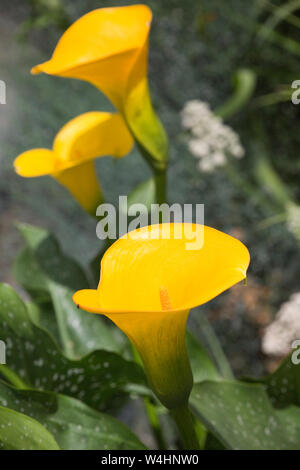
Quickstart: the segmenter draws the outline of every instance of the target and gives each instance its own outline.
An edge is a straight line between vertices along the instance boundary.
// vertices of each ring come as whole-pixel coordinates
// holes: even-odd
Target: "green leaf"
[[[4,403],[7,406],[17,411],[22,409],[23,413],[40,422],[55,438],[61,449],[68,450],[99,450],[103,449],[118,450],[145,449],[145,447],[133,433],[123,424],[116,419],[107,414],[97,412],[81,402],[73,398],[62,395],[56,395],[52,393],[29,390],[18,390],[12,387],[9,387],[0,381],[0,405]],[[0,427],[0,437],[1,435],[1,425]]]
[[[261,142],[256,150],[257,152],[257,157],[254,163],[254,175],[259,185],[263,184],[266,192],[271,196],[273,200],[277,205],[280,210],[286,211],[287,207],[291,205],[295,204],[294,198],[291,191],[290,187],[283,180],[280,175],[274,168],[270,158],[266,151],[263,144]]]
[[[281,6],[275,7],[273,13],[270,15],[261,28],[261,33],[259,30],[259,35],[262,40],[268,40],[270,36],[275,29],[282,21],[286,20],[290,16],[297,10],[300,8],[300,0],[291,0],[286,2]],[[299,27],[299,23],[298,24]]]
[[[127,361],[117,354],[101,350],[96,351],[79,360],[71,360],[63,354],[55,341],[49,333],[34,324],[30,319],[24,303],[11,287],[0,283],[0,337],[6,344],[6,359],[8,367],[20,376],[27,385],[37,389],[59,392],[80,399],[94,408],[103,409],[112,403],[112,399],[116,397],[125,397],[128,393],[127,384],[145,385],[145,380],[144,374],[140,366],[132,362]]]
[[[212,361],[209,355],[205,349],[194,337],[190,332],[187,332],[187,347],[191,364],[193,374],[194,382],[199,383],[206,380],[220,380],[221,377],[216,367]]]
[[[75,261],[65,256],[61,251],[54,237],[44,229],[28,225],[20,225],[19,228],[26,242],[26,246],[17,259],[14,270],[17,281],[34,296],[39,302],[51,299],[56,319],[49,317],[49,306],[40,306],[40,325],[46,327],[56,338],[68,357],[76,359],[97,349],[103,349],[120,353],[127,341],[124,336],[103,317],[96,315],[92,315],[77,309],[72,300],[72,296],[76,290],[88,287],[88,282],[82,269]],[[39,298],[35,296],[39,292]]]
[[[214,364],[216,364],[217,369],[222,377],[225,379],[232,380],[234,377],[232,372],[231,367],[227,359],[220,343],[206,315],[200,310],[194,309],[190,317],[191,325],[194,331],[197,335],[197,337],[212,359]]]
[[[300,405],[300,366],[292,363],[290,354],[281,364],[274,373],[270,375],[260,382],[264,384],[274,406],[280,407],[284,407],[288,405]]]
[[[300,412],[294,413],[288,408],[284,410],[277,410],[273,408],[263,386],[258,384],[251,384],[239,382],[211,382],[207,381],[195,385],[191,397],[191,403],[198,417],[213,434],[229,449],[263,450],[282,449],[300,449]]]
[[[295,406],[290,406],[286,408],[281,410],[277,410],[277,414],[283,424],[283,427],[286,431],[287,435],[291,436],[295,436],[294,440],[298,439],[298,445],[296,448],[298,451],[300,447],[299,441],[300,443],[300,437],[299,439],[300,431],[300,408]]]
[[[44,293],[45,299],[49,298],[49,295],[47,295],[47,283],[38,263],[35,259],[31,251],[28,247],[24,247],[16,257],[14,263],[13,270],[14,276],[18,283],[34,295],[38,295],[42,296],[42,293]]]
[[[0,406],[0,449],[9,450],[60,450],[52,435],[37,421],[23,414],[7,408]]]
[[[57,283],[68,287],[74,290],[84,288],[88,286],[88,282],[82,268],[73,260],[62,253],[57,241],[55,239],[47,230],[29,225],[25,224],[18,225],[18,227],[26,242],[28,248],[34,256],[34,261],[36,269],[36,273],[35,280],[39,273],[39,269],[42,273],[42,278],[46,280],[43,283],[46,287],[49,279]]]
[[[151,208],[151,204],[156,203],[156,193],[155,182],[153,178],[146,181],[141,183],[130,193],[128,197],[127,204],[128,208],[134,204],[144,204],[149,212]]]
[[[56,316],[54,310],[53,305],[51,301],[39,303],[35,303],[30,301],[26,303],[27,311],[32,322],[37,325],[41,327],[50,333],[56,340],[61,348],[62,348],[60,333],[58,327],[56,320]]]
[[[92,288],[97,288],[99,282],[100,276],[101,261],[103,256],[108,248],[110,247],[113,241],[114,240],[106,239],[103,244],[101,248],[90,262],[90,271],[93,277],[93,283]]]
[[[238,112],[245,106],[247,105],[253,94],[255,90],[257,78],[255,72],[250,69],[238,69],[235,73],[233,77],[233,81],[234,89],[232,96],[219,108],[214,112],[223,119],[227,119],[231,117]]]
[[[72,299],[72,292],[66,287],[50,282],[50,291],[56,313],[57,321],[61,339],[65,353],[69,357],[74,359],[82,357],[90,352],[100,348],[108,351],[121,352],[127,340],[119,332],[115,327],[111,328],[111,322],[103,317],[85,312],[77,308]]]
[[[220,380],[221,376],[216,367],[205,348],[203,347],[189,331],[187,331],[186,339],[187,343],[187,347],[191,365],[193,375],[194,383],[199,383],[208,380]],[[205,446],[205,443],[210,436],[207,432],[201,421],[197,420],[197,431],[198,439],[200,443],[200,447],[202,450]]]

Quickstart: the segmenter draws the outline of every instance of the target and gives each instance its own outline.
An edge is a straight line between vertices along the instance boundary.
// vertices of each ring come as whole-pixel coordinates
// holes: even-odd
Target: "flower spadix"
[[[36,177],[46,175],[51,175],[67,188],[84,209],[94,215],[96,207],[102,202],[101,189],[95,171],[94,158],[109,155],[116,157],[125,156],[131,149],[133,145],[133,140],[123,119],[120,114],[104,112],[89,112],[78,116],[67,123],[58,133],[55,137],[52,150],[42,148],[32,149],[21,154],[14,160],[14,166],[17,173],[24,177]]]
[[[168,408],[178,408],[187,402],[192,386],[193,380],[185,343],[185,332],[186,322],[190,309],[206,302],[245,278],[250,259],[248,250],[240,241],[226,234],[209,227],[186,223],[184,224],[163,224],[144,227],[129,233],[117,240],[107,251],[102,259],[100,280],[97,290],[81,290],[74,294],[73,300],[81,308],[87,311],[106,315],[128,336],[140,354],[152,389],[163,404]],[[204,235],[202,247],[192,250],[186,248],[194,235],[195,238]]]
[[[36,66],[31,71],[35,74],[43,72],[48,74],[88,81],[100,89],[112,102],[124,117],[135,138],[144,150],[146,155],[157,168],[164,167],[167,156],[167,139],[160,123],[153,110],[149,93],[147,77],[148,43],[148,37],[151,25],[152,15],[151,11],[146,5],[132,5],[132,6],[98,9],[90,12],[79,19],[65,32],[59,41],[50,60]]]

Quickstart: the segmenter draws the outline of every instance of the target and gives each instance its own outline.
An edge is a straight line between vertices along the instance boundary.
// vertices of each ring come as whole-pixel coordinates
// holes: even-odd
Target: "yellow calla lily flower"
[[[187,318],[191,308],[202,305],[245,278],[250,258],[247,248],[239,240],[212,228],[195,224],[176,224],[146,226],[129,233],[117,240],[106,252],[101,262],[101,277],[97,290],[81,290],[74,294],[73,300],[81,308],[89,312],[103,314],[112,320],[129,338],[140,354],[152,389],[163,404],[170,409],[178,409],[187,403],[193,382],[185,341],[185,330]],[[196,236],[204,235],[204,242],[201,249],[187,250],[185,244],[191,240],[191,232]],[[182,237],[178,238],[178,228],[182,228]],[[164,233],[170,234],[168,239],[164,237]],[[167,228],[169,232],[163,232]]]
[[[102,202],[102,194],[96,174],[94,163],[94,158],[109,155],[116,157],[123,157],[130,151],[133,145],[133,140],[123,119],[120,114],[104,112],[89,112],[78,116],[67,123],[58,133],[55,137],[52,150],[40,148],[29,150],[19,155],[14,162],[15,172],[24,177],[36,177],[46,175],[50,175],[66,187],[85,210],[95,216],[96,207]]]
[[[153,110],[149,93],[147,77],[148,37],[151,25],[152,17],[151,10],[145,5],[131,5],[133,6],[97,9],[85,15],[75,22],[63,35],[58,43],[50,60],[33,67],[32,74],[43,73],[88,81],[100,89],[113,103],[122,114],[137,141],[145,151],[146,158],[150,159],[153,165],[158,169],[164,168],[167,157],[167,139],[159,120]]]

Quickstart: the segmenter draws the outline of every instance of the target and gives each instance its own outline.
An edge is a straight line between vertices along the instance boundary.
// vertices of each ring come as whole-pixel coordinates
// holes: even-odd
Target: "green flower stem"
[[[165,203],[167,198],[166,196],[167,176],[166,178],[167,170],[167,166],[168,158],[167,154],[164,161],[158,162],[153,162],[153,159],[146,149],[140,145],[138,141],[136,141],[137,148],[138,148],[142,156],[146,161],[150,167],[152,171],[154,176],[156,197],[156,203],[160,204]]]
[[[189,409],[188,404],[181,407],[171,410],[171,414],[173,418],[177,425],[182,441],[185,450],[200,450],[200,446],[196,432],[194,419]]]
[[[155,169],[154,172],[155,189],[156,193],[156,201],[158,204],[162,204],[166,202],[166,168],[162,168],[164,169]]]
[[[4,365],[0,365],[0,374],[4,377],[13,385],[18,388],[27,389],[28,387],[17,374],[8,367],[9,366]]]

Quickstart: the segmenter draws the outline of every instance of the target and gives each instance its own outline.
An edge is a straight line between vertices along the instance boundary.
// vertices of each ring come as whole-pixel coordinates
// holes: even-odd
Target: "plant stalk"
[[[158,204],[162,204],[166,202],[166,168],[162,168],[164,169],[155,169],[154,172],[155,189],[156,195],[156,203]]]
[[[177,425],[182,441],[185,450],[201,450],[197,435],[195,428],[194,420],[190,410],[187,403],[184,406],[171,410],[171,414],[173,418]]]

